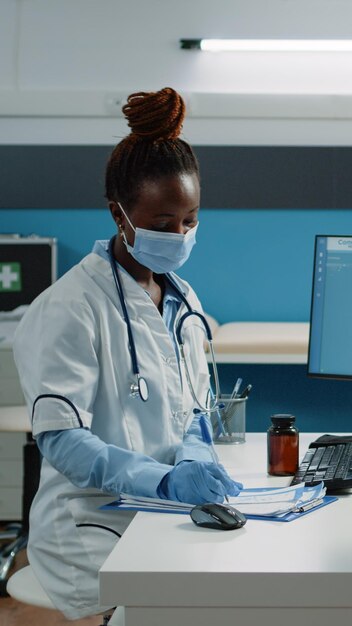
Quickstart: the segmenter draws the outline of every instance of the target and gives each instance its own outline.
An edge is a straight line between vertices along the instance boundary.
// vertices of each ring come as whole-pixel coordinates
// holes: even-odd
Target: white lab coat
[[[155,488],[174,462],[176,453],[192,420],[194,404],[181,365],[181,375],[173,344],[163,320],[150,298],[131,276],[124,272],[120,274],[133,332],[141,375],[147,379],[150,397],[146,403],[130,396],[130,385],[134,381],[126,327],[109,263],[97,254],[91,253],[33,302],[17,329],[14,345],[14,353],[28,408],[33,420],[33,435],[49,430],[88,427],[105,442],[147,455],[160,462],[160,472],[155,473]],[[100,606],[98,596],[98,570],[118,539],[117,533],[122,534],[134,516],[131,512],[109,512],[98,510],[99,505],[113,498],[94,489],[84,490],[76,487],[44,459],[42,465],[40,485],[31,510],[28,552],[30,562],[37,577],[57,608],[72,620],[110,608]],[[197,395],[204,403],[209,384],[209,374],[203,347],[204,334],[196,317],[185,322],[185,351]],[[199,301],[187,283],[178,279],[191,306],[198,311],[202,310]],[[187,309],[181,304],[175,323]],[[132,462],[131,472],[139,472]],[[76,526],[93,523],[100,526]]]

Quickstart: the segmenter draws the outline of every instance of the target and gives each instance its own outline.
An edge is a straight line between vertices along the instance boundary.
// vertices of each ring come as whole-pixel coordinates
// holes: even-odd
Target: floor
[[[65,619],[60,612],[48,609],[44,609],[38,608],[18,602],[9,597],[4,598],[0,596],[0,626],[67,626],[70,624],[73,626],[100,626],[103,622],[102,616],[95,616],[83,619],[71,621]],[[23,567],[28,563],[25,549],[17,555],[14,566],[11,573]]]

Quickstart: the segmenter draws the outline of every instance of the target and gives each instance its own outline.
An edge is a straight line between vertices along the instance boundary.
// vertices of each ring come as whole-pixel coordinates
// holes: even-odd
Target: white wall
[[[352,53],[265,53],[205,53],[179,50],[179,38],[208,37],[266,37],[347,38],[351,36],[352,4],[350,0],[31,0],[0,0],[0,142],[8,143],[114,143],[127,130],[113,105],[114,97],[124,96],[135,90],[151,90],[170,85],[184,93],[188,101],[190,114],[185,127],[185,135],[192,143],[253,144],[350,144],[352,139]],[[213,100],[202,94],[223,94]]]

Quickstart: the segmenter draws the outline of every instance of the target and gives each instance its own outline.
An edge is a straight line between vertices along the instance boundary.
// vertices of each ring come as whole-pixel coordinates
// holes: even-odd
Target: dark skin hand
[[[198,179],[195,174],[183,174],[176,176],[168,176],[155,181],[146,180],[142,183],[137,201],[128,210],[122,205],[134,227],[163,232],[168,232],[185,234],[197,224],[200,198],[200,188]],[[153,273],[150,269],[143,266],[137,262],[127,250],[122,237],[118,236],[115,240],[113,252],[115,258],[126,270],[150,295],[154,303],[161,313],[164,291],[164,279],[162,275]],[[119,230],[123,230],[129,244],[133,246],[135,234],[127,219],[116,202],[110,200],[109,207],[113,218]]]

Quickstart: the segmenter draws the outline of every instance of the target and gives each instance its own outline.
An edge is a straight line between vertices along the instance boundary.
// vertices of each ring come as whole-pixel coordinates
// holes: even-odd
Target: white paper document
[[[238,496],[229,498],[229,503],[245,515],[272,517],[286,516],[289,512],[302,512],[322,503],[326,491],[323,482],[313,487],[305,487],[304,482],[297,485],[280,488],[243,489]],[[189,513],[194,505],[192,504],[161,499],[136,497],[121,493],[121,498],[101,508],[108,509],[123,509],[173,513]]]

